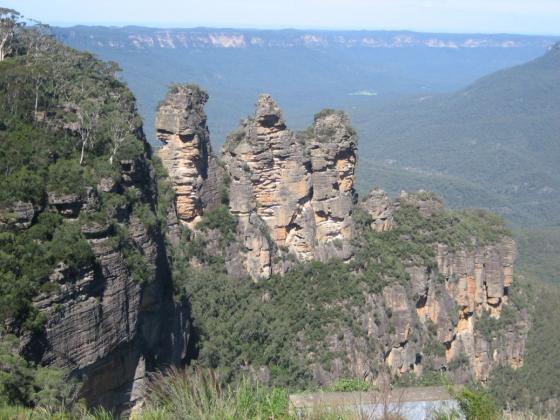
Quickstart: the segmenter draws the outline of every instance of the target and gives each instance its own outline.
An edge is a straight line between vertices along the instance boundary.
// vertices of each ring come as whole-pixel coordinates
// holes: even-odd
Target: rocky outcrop
[[[460,250],[452,253],[445,245],[438,244],[436,254],[438,270],[446,279],[446,289],[458,308],[458,319],[453,331],[453,335],[445,342],[447,349],[447,359],[452,360],[462,354],[469,355],[476,378],[485,381],[494,367],[508,365],[518,368],[522,362],[523,347],[528,329],[526,316],[515,330],[503,336],[498,341],[490,340],[477,332],[476,323],[484,315],[498,320],[501,316],[503,306],[508,301],[508,289],[513,283],[513,262],[515,258],[515,245],[512,239],[504,239],[501,243],[472,250]],[[439,309],[436,299],[428,297],[424,308],[418,308],[419,312],[438,325]]]
[[[180,221],[192,226],[198,221],[205,207],[215,205],[218,199],[221,169],[213,157],[210,143],[209,132],[206,122],[206,115],[203,108],[208,99],[208,95],[197,87],[189,85],[178,85],[171,88],[164,101],[158,106],[156,121],[157,138],[165,144],[158,151],[158,155],[166,168],[173,183],[176,196],[176,207],[177,215]]]
[[[499,366],[511,366],[516,368],[522,365],[524,347],[529,327],[529,321],[526,312],[519,314],[517,323],[507,326],[505,331],[496,331],[500,337],[485,336],[478,325],[489,318],[499,321],[504,307],[508,302],[508,293],[513,281],[513,264],[516,254],[515,242],[510,238],[505,237],[495,244],[453,249],[441,243],[434,245],[436,269],[419,266],[410,266],[407,270],[410,277],[410,294],[408,298],[415,313],[405,310],[409,317],[415,317],[427,329],[431,329],[437,343],[443,345],[440,357],[432,357],[432,367],[438,368],[465,357],[476,379],[484,381],[488,378],[491,370]],[[443,205],[440,199],[432,193],[421,191],[417,193],[401,193],[398,199],[393,201],[381,189],[374,189],[360,206],[371,216],[371,228],[379,232],[384,232],[395,228],[394,214],[403,204],[415,207],[423,218],[443,212]],[[395,374],[418,370],[418,356],[411,352],[408,339],[389,348],[384,360]],[[387,299],[387,290],[385,290],[386,304],[392,311],[401,311],[406,305],[406,296],[399,295],[400,299]],[[389,296],[395,296],[394,290]]]
[[[319,260],[335,255],[347,258],[351,255],[348,248],[352,233],[352,208],[357,198],[354,188],[354,176],[357,157],[356,143],[357,139],[356,134],[344,113],[339,111],[325,110],[315,116],[312,133],[305,143],[311,157],[312,190],[311,205],[315,217],[316,233],[315,238],[319,245],[316,253]],[[337,252],[331,247],[338,242],[343,252]]]
[[[30,202],[17,201],[6,208],[0,209],[0,228],[6,227],[8,228],[23,229],[30,228],[39,207]]]
[[[399,204],[392,201],[386,192],[379,188],[372,189],[365,201],[361,203],[361,207],[371,216],[371,228],[378,232],[390,231],[394,225],[393,217],[398,205]]]
[[[111,224],[93,221],[83,225],[81,229],[93,252],[94,264],[72,269],[61,262],[49,278],[50,287],[35,297],[33,303],[45,318],[43,332],[28,336],[23,340],[22,351],[29,359],[44,365],[63,367],[83,383],[82,395],[89,404],[102,406],[119,411],[126,411],[143,400],[145,381],[149,372],[171,364],[179,365],[185,357],[189,333],[189,313],[185,302],[175,303],[173,296],[173,287],[162,236],[158,230],[149,229],[132,213],[130,208],[123,207],[119,229],[126,229],[131,245],[142,258],[145,282],[135,280],[123,245],[115,239],[116,232]],[[155,205],[154,182],[150,163],[146,158],[133,161],[121,161],[121,180],[118,185],[108,186],[108,182],[99,183],[98,189],[121,190],[134,189],[139,199],[151,208]],[[49,194],[49,203],[54,210],[69,218],[76,218],[79,211],[89,211],[92,204],[88,197],[96,195],[91,187],[87,196]]]
[[[329,111],[316,115],[313,127],[297,136],[287,128],[280,109],[269,95],[260,95],[254,116],[244,121],[241,127],[229,137],[223,148],[222,157],[231,180],[229,191],[231,213],[239,218],[242,234],[246,239],[243,244],[247,251],[244,265],[250,275],[255,279],[268,277],[275,269],[271,261],[271,251],[291,254],[300,260],[323,259],[336,255],[345,258],[350,256],[349,245],[352,229],[351,215],[354,198],[354,172],[356,161],[356,137],[345,115],[341,112]]]

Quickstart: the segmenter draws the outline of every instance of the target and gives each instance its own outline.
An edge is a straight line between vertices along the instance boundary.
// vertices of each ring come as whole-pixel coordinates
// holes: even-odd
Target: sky
[[[194,27],[199,26],[248,28],[349,29],[403,29],[428,32],[509,33],[560,35],[560,0],[86,0],[0,0],[0,6],[16,9],[26,16],[51,25],[70,26],[78,24],[91,25],[110,25],[114,26],[135,25],[159,27]]]

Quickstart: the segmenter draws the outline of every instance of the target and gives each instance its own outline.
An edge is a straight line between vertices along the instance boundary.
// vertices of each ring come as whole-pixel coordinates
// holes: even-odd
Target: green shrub
[[[373,385],[370,383],[362,379],[350,378],[345,378],[337,380],[326,389],[327,391],[338,392],[351,392],[360,391],[364,392],[369,391],[373,389]]]
[[[134,205],[132,215],[140,220],[148,231],[152,231],[158,224],[158,220],[157,220],[156,216],[147,203],[138,203]]]
[[[31,202],[38,205],[44,201],[45,189],[43,181],[39,173],[24,166],[19,168],[7,176],[3,176],[0,182],[0,205],[7,205],[16,201]]]
[[[85,175],[84,168],[80,165],[76,159],[61,159],[48,167],[48,191],[64,194],[74,193],[79,195],[83,193],[85,189]]]
[[[0,406],[7,405],[28,404],[30,401],[30,397],[33,391],[33,373],[26,360],[21,357],[17,351],[18,342],[15,336],[4,336],[0,342]]]
[[[63,262],[71,268],[78,269],[93,263],[94,257],[93,253],[89,244],[80,231],[79,225],[70,222],[63,223],[55,230],[51,241],[46,245],[48,258],[55,264],[59,262]]]
[[[222,204],[215,209],[205,212],[205,213],[202,219],[197,225],[197,229],[206,230],[216,229],[221,232],[223,239],[229,241],[235,238],[237,226],[237,219],[233,216],[231,214],[228,207]]]
[[[455,394],[455,398],[467,420],[492,420],[500,418],[495,402],[487,393],[466,388]]]
[[[0,407],[11,406],[32,406],[64,411],[68,408],[73,406],[77,399],[78,384],[74,381],[68,380],[66,372],[57,368],[35,367],[18,354],[19,341],[15,336],[7,335],[0,340]],[[14,412],[25,411],[12,408]]]
[[[469,358],[467,354],[462,352],[450,362],[448,366],[450,370],[455,370],[461,368],[470,366],[469,365]]]

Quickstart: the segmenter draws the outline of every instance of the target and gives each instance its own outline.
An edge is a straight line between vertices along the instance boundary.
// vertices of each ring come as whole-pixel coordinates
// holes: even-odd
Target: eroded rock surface
[[[121,211],[121,226],[126,227],[130,239],[143,259],[146,281],[142,283],[134,279],[124,249],[116,239],[113,225],[93,221],[81,226],[82,233],[90,245],[94,256],[94,264],[72,269],[61,262],[48,279],[54,286],[35,297],[33,303],[46,319],[43,332],[24,337],[22,352],[30,359],[38,363],[66,368],[83,382],[83,396],[88,403],[124,412],[143,400],[145,383],[148,373],[171,364],[179,365],[185,357],[189,333],[189,315],[186,303],[174,303],[173,288],[163,238],[158,230],[148,230],[142,221],[132,214],[131,209],[124,207]],[[119,185],[110,188],[126,189],[136,189],[140,200],[150,206],[154,206],[153,180],[149,162],[142,157],[134,161],[121,162],[122,178]],[[94,193],[91,187],[84,196],[49,194],[49,205],[65,217],[72,219],[81,211],[88,211]]]
[[[222,151],[222,159],[231,178],[229,192],[231,213],[238,217],[246,238],[244,245],[247,249],[245,266],[252,278],[265,278],[275,271],[271,261],[271,250],[276,247],[281,252],[290,253],[300,260],[323,259],[336,255],[345,258],[350,256],[349,246],[352,230],[351,214],[354,201],[354,173],[356,161],[356,137],[345,115],[341,112],[329,111],[318,114],[312,127],[297,136],[287,128],[280,109],[269,95],[261,95],[256,105],[255,115],[244,121],[241,127],[229,137]],[[256,233],[260,226],[265,228],[262,234]]]
[[[163,102],[158,106],[156,121],[157,138],[165,144],[158,151],[158,155],[166,168],[173,183],[176,195],[176,209],[179,220],[191,226],[198,221],[205,207],[214,205],[218,197],[219,167],[213,160],[204,106],[208,99],[208,95],[197,87],[188,85],[173,87]]]
[[[529,320],[526,312],[519,314],[519,320],[514,326],[510,325],[496,339],[483,335],[477,325],[483,318],[501,319],[504,306],[508,304],[508,293],[513,281],[513,265],[516,255],[515,243],[511,238],[506,237],[492,245],[477,246],[452,250],[445,244],[434,244],[434,252],[437,271],[430,267],[410,266],[407,270],[410,277],[410,287],[408,299],[413,305],[414,310],[404,310],[411,317],[419,320],[418,328],[430,330],[437,342],[444,346],[439,355],[430,355],[430,367],[436,369],[466,357],[476,380],[486,381],[492,369],[501,366],[521,367],[523,360],[523,353],[529,327]],[[440,199],[432,193],[421,191],[417,193],[401,193],[397,200],[391,200],[383,190],[374,189],[360,206],[372,217],[371,228],[379,232],[384,232],[395,228],[394,214],[403,204],[415,207],[422,217],[428,217],[443,211],[443,205]],[[394,373],[416,372],[423,367],[416,364],[424,358],[420,347],[411,344],[409,340],[397,341],[390,348],[386,348],[385,361]],[[405,297],[391,289],[384,289],[385,305],[393,313],[400,313],[405,305]],[[398,332],[403,319],[401,314],[393,328]]]

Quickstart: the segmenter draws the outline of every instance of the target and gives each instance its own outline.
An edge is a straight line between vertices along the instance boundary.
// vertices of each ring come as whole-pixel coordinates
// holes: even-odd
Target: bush
[[[64,410],[73,406],[77,399],[78,384],[74,381],[68,381],[66,372],[57,368],[35,367],[18,354],[19,341],[15,336],[7,335],[0,340],[0,407],[16,405],[42,407],[51,410]]]
[[[343,379],[339,379],[329,386],[326,390],[334,392],[351,392],[360,391],[364,392],[372,390],[373,388],[372,384],[366,381],[361,379],[351,378],[347,378]]]
[[[83,168],[76,159],[62,159],[49,166],[48,171],[48,191],[64,194],[68,194],[72,193],[80,195],[84,192],[85,188],[84,170]]]
[[[196,225],[197,229],[204,230],[209,230],[216,229],[221,233],[224,240],[229,241],[233,240],[235,237],[237,226],[237,219],[230,213],[229,208],[223,204],[213,210],[205,212],[205,213],[201,221]]]
[[[51,241],[46,245],[48,258],[52,261],[53,265],[62,262],[74,269],[79,269],[93,263],[94,257],[93,253],[89,244],[81,233],[78,225],[70,222],[63,223],[55,230]]]
[[[30,202],[36,204],[44,202],[45,190],[42,178],[38,173],[24,166],[16,170],[8,176],[3,176],[0,182],[0,204],[6,205],[18,201]]]
[[[467,420],[493,420],[499,418],[499,413],[494,401],[487,393],[466,388],[455,394],[455,398],[459,405]]]

